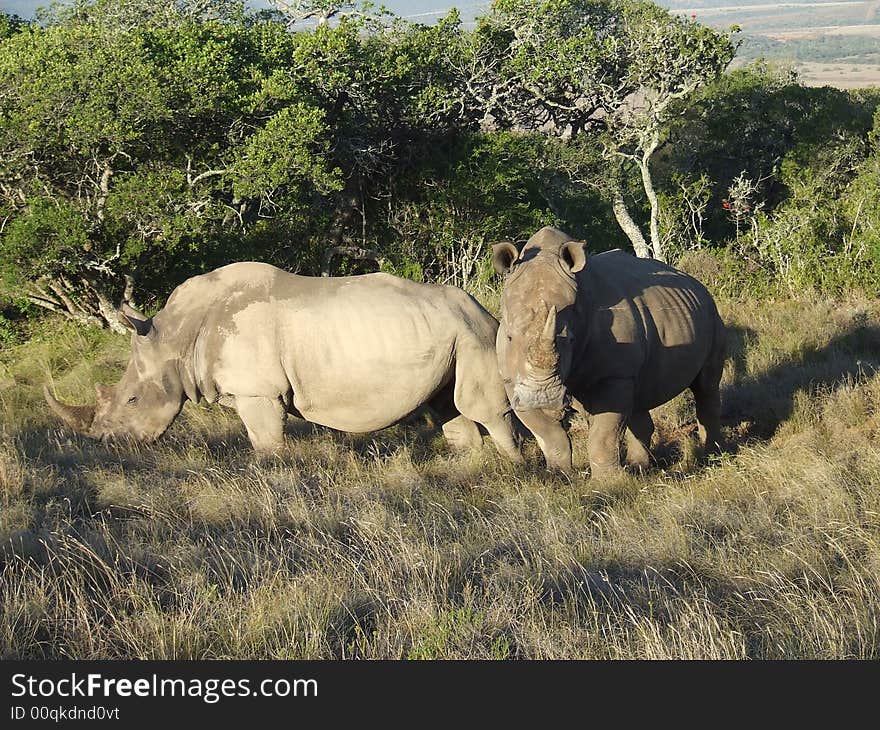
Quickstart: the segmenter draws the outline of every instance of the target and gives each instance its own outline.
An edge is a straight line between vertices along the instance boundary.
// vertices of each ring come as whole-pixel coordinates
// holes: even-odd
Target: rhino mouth
[[[536,389],[521,385],[516,385],[511,400],[511,405],[514,410],[548,410],[565,409],[568,397],[563,387]]]

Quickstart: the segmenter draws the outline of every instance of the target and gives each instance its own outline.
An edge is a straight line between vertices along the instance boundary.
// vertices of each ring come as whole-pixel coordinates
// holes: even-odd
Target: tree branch
[[[378,252],[374,250],[353,246],[335,246],[325,250],[322,259],[322,270],[321,275],[324,277],[330,277],[330,266],[334,257],[341,256],[362,260],[375,261],[380,267],[385,263],[385,258]]]

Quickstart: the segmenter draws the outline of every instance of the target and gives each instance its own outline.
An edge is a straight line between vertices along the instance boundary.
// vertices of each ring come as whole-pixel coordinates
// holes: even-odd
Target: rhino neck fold
[[[186,398],[194,403],[198,403],[202,394],[198,387],[192,365],[192,358],[187,362],[185,358],[179,358],[177,364],[177,368],[183,390]]]

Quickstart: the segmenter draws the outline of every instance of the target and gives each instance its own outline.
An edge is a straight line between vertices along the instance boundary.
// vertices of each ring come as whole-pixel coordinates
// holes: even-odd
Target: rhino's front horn
[[[47,386],[44,386],[43,393],[46,400],[51,409],[68,425],[76,431],[85,433],[89,430],[93,422],[95,413],[95,407],[89,406],[73,406],[61,403],[52,395]]]
[[[558,354],[556,346],[556,318],[557,312],[555,307],[551,305],[542,331],[530,347],[527,356],[528,363],[534,371],[543,374],[549,374],[555,371],[558,364]]]

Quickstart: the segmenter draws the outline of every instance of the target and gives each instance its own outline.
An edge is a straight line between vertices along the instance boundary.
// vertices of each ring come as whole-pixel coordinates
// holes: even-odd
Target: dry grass
[[[849,63],[844,59],[827,62],[800,62],[796,64],[796,69],[803,84],[807,86],[830,86],[842,89],[849,89],[868,88],[880,86],[880,64]]]
[[[848,302],[722,302],[733,340],[725,378],[725,427],[734,451],[706,466],[695,459],[693,405],[683,396],[658,413],[660,469],[604,481],[560,480],[540,470],[534,444],[527,444],[531,467],[513,467],[487,447],[475,455],[451,455],[425,418],[361,438],[293,424],[287,451],[270,460],[253,456],[235,416],[218,408],[189,407],[159,446],[95,445],[60,428],[40,401],[39,388],[50,370],[63,397],[86,402],[92,381],[113,376],[126,352],[125,341],[65,328],[0,355],[0,656],[37,658],[374,657],[409,658],[877,658],[880,654],[880,342],[880,306],[855,299]],[[576,424],[576,460],[584,464],[583,426]]]

